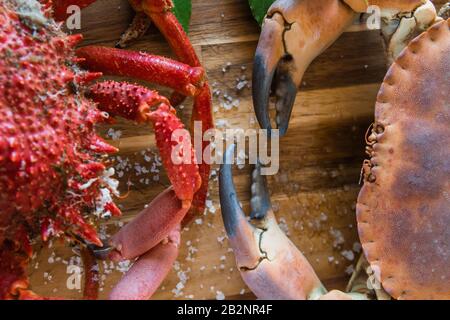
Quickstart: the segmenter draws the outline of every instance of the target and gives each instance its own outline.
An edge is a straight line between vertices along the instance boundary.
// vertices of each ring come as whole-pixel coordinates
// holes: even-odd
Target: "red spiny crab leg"
[[[177,256],[179,240],[179,226],[190,208],[194,196],[201,184],[201,180],[190,140],[190,136],[186,130],[176,141],[172,141],[172,136],[176,129],[184,129],[182,122],[175,116],[175,111],[168,103],[167,99],[144,87],[122,82],[107,81],[95,84],[91,89],[90,96],[99,104],[99,108],[112,114],[117,115],[140,122],[153,122],[158,147],[172,186],[157,197],[134,219],[119,231],[110,241],[110,245],[113,249],[109,256],[114,260],[131,259],[139,257],[137,261],[109,296],[113,299],[145,299],[151,296],[166,276]],[[175,155],[180,158],[174,163],[173,153],[176,145],[182,145]]]
[[[127,76],[147,81],[172,88],[181,93],[190,96],[194,96],[198,94],[198,87],[202,85],[204,74],[203,69],[198,67],[192,67],[174,60],[141,52],[137,52],[119,49],[96,46],[87,46],[77,50],[77,56],[82,59],[81,65],[91,71],[101,72],[107,75]]]
[[[208,83],[200,83],[205,73],[200,72],[201,63],[188,37],[175,16],[171,11],[173,4],[171,0],[130,0],[131,5],[138,13],[133,30],[141,35],[149,27],[141,13],[145,13],[155,24],[164,36],[180,61],[191,66],[191,78],[186,80],[186,73],[179,74],[173,69],[177,66],[181,68],[179,63],[172,60],[159,57],[151,58],[155,56],[144,54],[98,47],[86,47],[78,50],[78,55],[82,58],[86,58],[85,66],[94,71],[100,71],[106,74],[111,74],[135,77],[144,80],[167,86],[176,90],[170,99],[173,106],[181,103],[186,95],[194,96],[194,106],[192,121],[202,121],[202,133],[214,127],[212,112],[212,100]],[[198,165],[202,179],[202,185],[195,197],[190,217],[204,210],[208,188],[210,165],[203,161]],[[83,5],[84,0],[71,0],[70,4]],[[203,151],[210,143],[203,143]],[[197,91],[192,87],[199,86]],[[64,2],[61,6],[68,6]],[[138,59],[134,60],[139,55]]]
[[[200,67],[201,65],[200,61],[186,33],[176,17],[171,10],[173,8],[173,4],[171,0],[142,0],[141,3],[142,9],[151,19],[161,32],[180,61],[195,67]]]
[[[190,136],[180,119],[176,115],[176,111],[168,103],[166,98],[162,97],[156,92],[141,86],[123,82],[108,81],[95,84],[91,89],[90,94],[94,101],[99,102],[99,109],[107,111],[113,115],[119,115],[128,119],[140,122],[151,122],[155,129],[155,136],[164,166],[166,169],[174,190],[177,196],[182,202],[182,208],[189,208],[194,194],[198,189],[201,183],[195,156],[190,140]],[[177,142],[173,140],[173,134],[176,130],[180,130]],[[180,147],[176,156],[180,158],[174,159],[174,147]]]
[[[83,263],[85,280],[84,283],[83,295],[85,300],[97,300],[98,298],[99,286],[100,282],[99,275],[99,267],[96,258],[93,253],[89,248],[83,247],[81,249],[81,255]]]
[[[252,197],[251,201],[252,209],[251,217],[254,224],[250,223],[240,206],[236,193],[232,175],[231,160],[234,156],[234,144],[226,152],[219,176],[220,198],[223,219],[227,234],[235,255],[238,267],[245,282],[256,296],[261,299],[316,299],[326,293],[325,289],[309,263],[303,255],[287,237],[279,227],[273,213],[265,180],[260,171],[261,167],[257,165],[252,176]]]
[[[194,105],[191,117],[191,128],[195,127],[193,122],[198,121],[202,123],[202,137],[206,131],[214,128],[214,122],[212,114],[212,103],[211,92],[208,83],[205,83],[201,89],[199,94],[194,98]],[[197,214],[203,214],[204,210],[208,191],[210,170],[209,159],[203,158],[201,162],[198,164],[199,172],[201,177],[202,183],[199,190],[195,193],[192,205],[192,209],[188,214],[184,222],[185,225],[193,219]],[[202,141],[202,153],[210,145],[209,141]],[[208,155],[202,154],[202,157],[208,157]]]
[[[181,62],[188,64],[193,67],[201,67],[200,61],[188,37],[183,28],[171,10],[173,8],[173,4],[171,0],[134,0],[134,6],[137,11],[144,11],[150,18],[164,36],[175,54]],[[194,121],[202,121],[202,135],[208,130],[214,128],[214,123],[212,113],[212,104],[211,91],[208,83],[206,81],[201,88],[198,95],[194,97],[194,106],[191,119],[191,128],[193,128]],[[202,213],[205,207],[205,203],[208,190],[208,186],[210,170],[210,165],[203,160],[199,165],[199,169],[202,180],[202,185],[195,195],[193,203],[193,209],[185,221],[189,221],[195,214]],[[181,103],[182,99],[179,94],[175,93],[171,98],[171,102],[175,105]],[[210,144],[207,142],[203,142],[202,151]]]

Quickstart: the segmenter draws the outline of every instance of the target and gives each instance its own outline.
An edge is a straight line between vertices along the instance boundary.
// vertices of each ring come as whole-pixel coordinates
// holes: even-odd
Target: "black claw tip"
[[[261,165],[259,161],[258,161],[252,173],[252,177],[251,194],[252,194],[251,201],[251,206],[252,210],[250,215],[252,219],[261,219],[265,218],[268,212],[271,208],[271,204],[270,197],[267,185],[266,177],[261,175]]]
[[[252,91],[254,107],[255,112],[256,116],[261,128],[268,130],[268,134],[270,137],[271,128],[272,130],[269,114],[269,103],[270,91],[275,70],[267,70],[266,62],[264,56],[260,54],[256,54],[254,61],[253,74],[253,78]]]
[[[226,150],[224,157],[224,162],[221,166],[219,176],[219,188],[220,200],[222,216],[227,234],[231,237],[236,233],[241,217],[244,214],[237,198],[232,172],[232,162],[234,155],[235,146],[234,144]]]
[[[276,88],[277,108],[277,117],[276,121],[280,136],[284,136],[287,132],[297,92],[297,87],[294,82],[292,78],[288,73],[280,72],[275,78],[277,89]]]
[[[99,247],[95,245],[91,244],[88,245],[88,247],[92,252],[96,259],[101,260],[107,260],[111,251],[113,250],[113,246],[112,248],[109,244],[109,241],[105,240],[104,242],[103,240],[103,247]]]

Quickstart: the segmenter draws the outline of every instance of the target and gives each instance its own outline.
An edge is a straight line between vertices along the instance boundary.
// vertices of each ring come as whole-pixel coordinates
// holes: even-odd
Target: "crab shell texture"
[[[401,12],[410,12],[419,6],[425,3],[427,0],[344,0],[354,11],[359,12],[365,12],[368,6],[378,6],[384,8],[388,8],[397,10]]]
[[[49,232],[60,233],[70,231],[96,244],[101,245],[95,229],[82,214],[95,208],[95,200],[101,196],[101,187],[106,192],[108,185],[103,184],[101,177],[105,169],[102,159],[106,154],[117,150],[108,145],[96,134],[95,124],[105,119],[94,102],[83,96],[83,80],[90,75],[77,67],[73,48],[77,39],[63,33],[55,23],[44,15],[38,2],[21,0],[6,0],[0,7],[0,191],[0,246],[5,239],[14,239],[17,226],[24,226],[35,235],[42,229],[44,239],[50,236]]]
[[[411,42],[400,55],[388,71],[377,98],[374,128],[372,134],[375,139],[371,160],[372,169],[359,195],[357,209],[358,230],[365,254],[377,278],[388,293],[395,299],[450,299],[450,293],[450,147],[450,103],[448,93],[450,85],[450,19],[434,25]]]

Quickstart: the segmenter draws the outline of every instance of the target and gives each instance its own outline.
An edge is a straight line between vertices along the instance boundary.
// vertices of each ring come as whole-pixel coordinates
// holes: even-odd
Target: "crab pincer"
[[[261,34],[254,59],[253,78],[253,97],[255,113],[262,129],[272,130],[272,123],[269,113],[269,98],[272,94],[276,99],[275,105],[276,113],[275,122],[281,136],[286,134],[293,109],[297,92],[305,72],[314,59],[336,41],[357,16],[366,12],[370,5],[375,5],[381,9],[381,29],[388,51],[388,59],[391,60],[396,57],[408,42],[431,25],[436,21],[436,11],[431,1],[421,0],[402,1],[380,0],[329,0],[315,1],[277,0],[269,9],[263,22]]]
[[[252,197],[251,202],[252,210],[249,221],[241,207],[235,189],[232,174],[231,160],[234,155],[234,145],[227,149],[224,158],[224,163],[221,168],[219,177],[220,199],[223,220],[230,244],[234,252],[239,270],[244,280],[259,299],[310,299],[317,298],[326,293],[325,289],[309,263],[303,255],[287,237],[279,227],[273,212],[265,179],[261,174],[261,165],[257,164],[252,174],[252,183],[251,187]]]
[[[269,98],[272,93],[276,98],[276,124],[281,136],[285,135],[293,108],[297,91],[304,73],[312,61],[323,51],[336,40],[339,36],[352,21],[355,14],[344,2],[334,0],[310,1],[278,0],[274,3],[269,10],[263,23],[260,39],[255,55],[253,73],[253,84],[252,89],[255,112],[261,128],[271,130],[272,126],[269,114]]]

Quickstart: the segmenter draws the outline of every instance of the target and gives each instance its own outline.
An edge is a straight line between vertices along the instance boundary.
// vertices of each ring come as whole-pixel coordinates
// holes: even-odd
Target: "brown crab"
[[[234,153],[233,147],[228,148],[220,174],[220,194],[224,224],[243,279],[259,299],[366,299],[370,298],[421,299],[450,299],[450,197],[450,101],[447,94],[450,83],[450,19],[436,23],[411,41],[399,54],[387,73],[378,95],[375,111],[375,120],[369,137],[367,151],[371,158],[364,163],[364,185],[360,193],[356,211],[360,238],[364,253],[349,284],[347,293],[339,291],[327,291],[304,256],[279,228],[272,209],[265,179],[261,174],[261,166],[257,164],[252,176],[251,224],[247,219],[239,204],[234,187],[230,163]],[[373,274],[371,283],[379,284],[367,289],[367,276],[363,273],[370,270]],[[390,1],[398,3],[411,3],[415,1]],[[297,1],[299,6],[308,1]]]

